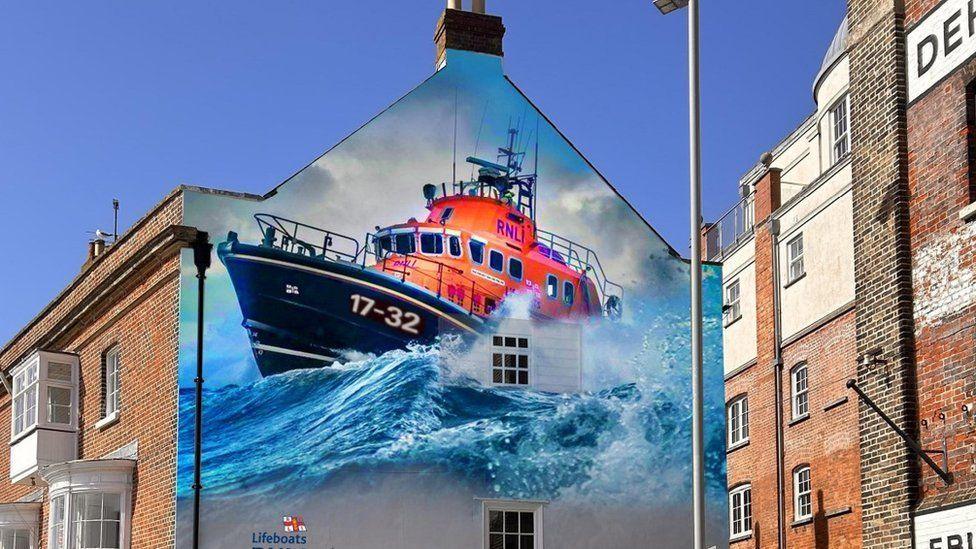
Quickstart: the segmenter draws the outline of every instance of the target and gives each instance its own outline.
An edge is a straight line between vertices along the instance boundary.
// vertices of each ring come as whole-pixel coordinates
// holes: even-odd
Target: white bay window
[[[51,508],[48,527],[48,545],[53,549],[69,548],[84,549],[126,549],[130,546],[132,473],[136,462],[126,459],[96,460],[68,462],[50,466],[43,475],[50,486]]]

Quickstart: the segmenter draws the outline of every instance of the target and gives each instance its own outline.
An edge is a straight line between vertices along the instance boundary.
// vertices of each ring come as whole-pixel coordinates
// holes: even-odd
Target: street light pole
[[[688,41],[690,184],[691,304],[691,349],[693,416],[692,442],[693,450],[693,485],[694,549],[705,549],[704,528],[705,510],[704,479],[703,395],[702,302],[701,195],[701,127],[700,104],[699,29],[699,0],[654,0],[654,4],[662,13],[666,14],[684,7],[688,7]]]

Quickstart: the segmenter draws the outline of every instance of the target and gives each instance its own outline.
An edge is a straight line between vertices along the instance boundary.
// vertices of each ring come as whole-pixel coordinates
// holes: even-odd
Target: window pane
[[[516,534],[505,535],[505,549],[517,549],[519,546],[519,536]]]
[[[534,533],[534,517],[533,513],[529,512],[522,512],[520,515],[521,524],[520,527],[520,533]]]
[[[71,420],[71,390],[63,387],[48,387],[48,419],[51,423],[66,424],[70,424]]]
[[[119,537],[120,523],[116,521],[104,521],[102,524],[102,549],[119,549]]]
[[[493,510],[489,512],[489,532],[503,532],[503,513],[500,511],[495,511]]]
[[[421,253],[438,255],[443,253],[443,240],[441,234],[423,233],[425,234],[421,234]]]
[[[515,370],[505,370],[505,383],[508,384],[513,384],[513,385],[517,383],[517,378]]]
[[[455,257],[460,257],[462,254],[461,246],[460,242],[460,238],[456,236],[451,236],[449,242],[450,245],[449,250],[451,255]]]
[[[396,252],[399,254],[410,254],[416,252],[416,242],[413,234],[409,233],[399,234],[395,235],[395,240]]]
[[[563,301],[568,305],[572,305],[574,301],[574,286],[572,282],[568,281],[564,283],[563,293],[564,291]]]
[[[534,549],[534,536],[530,535],[526,536],[524,534],[521,538],[521,545],[520,549]]]
[[[517,339],[514,337],[506,337],[505,340],[505,346],[508,347],[516,347],[517,343],[516,344]]]
[[[499,369],[495,369],[497,370],[493,370],[492,378],[492,382],[495,383],[503,383],[503,370]]]
[[[56,381],[71,382],[71,364],[55,363],[48,363],[48,379]]]
[[[503,346],[504,339],[500,336],[494,336],[493,339],[493,345],[498,346]]]
[[[523,369],[527,369],[528,367],[528,356],[526,355],[518,355],[518,367]]]
[[[484,259],[484,244],[477,241],[472,240],[468,242],[472,261],[478,264],[482,264]]]
[[[504,538],[502,534],[493,534],[489,536],[489,549],[504,549]]]
[[[505,533],[519,533],[519,513],[517,512],[506,511],[504,520],[505,522]]]
[[[546,293],[548,297],[552,298],[556,298],[558,294],[558,281],[555,276],[549,275],[548,277],[547,275]]]
[[[523,385],[528,385],[528,372],[522,371],[518,373],[518,384]]]
[[[518,343],[518,347],[521,348],[528,348],[528,339],[526,338],[519,338]]]
[[[65,496],[58,496],[51,501],[50,544],[51,549],[62,549],[64,545],[65,507],[64,509]]]
[[[502,272],[504,268],[504,257],[502,253],[492,249],[489,253],[489,265],[494,271]]]
[[[523,268],[521,261],[512,257],[509,261],[509,274],[513,279],[522,280]]]

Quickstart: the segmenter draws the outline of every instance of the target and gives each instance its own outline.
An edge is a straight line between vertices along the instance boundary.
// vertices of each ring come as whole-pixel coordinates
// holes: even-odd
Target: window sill
[[[843,405],[848,402],[848,397],[844,396],[826,405],[823,409],[826,412]]]
[[[727,450],[727,455],[737,450],[749,445],[749,439],[747,439],[738,442],[731,446]]]
[[[976,220],[976,201],[966,206],[959,211],[959,216],[962,221],[967,222],[971,221]]]
[[[741,320],[742,316],[741,313],[737,316],[729,320],[725,323],[724,324],[724,328],[727,328],[734,324],[738,321]]]
[[[784,289],[788,288],[806,277],[806,271],[798,276],[792,279],[787,281],[784,285]]]
[[[744,541],[748,540],[752,538],[752,532],[750,532],[738,535],[734,537],[730,537],[729,542],[730,544]]]
[[[107,416],[96,422],[95,426],[97,430],[102,430],[118,422],[120,414],[117,410],[111,414]]]
[[[813,515],[808,517],[802,518],[796,520],[791,523],[791,527],[795,528],[798,527],[810,524],[813,522]]]
[[[841,516],[848,514],[852,512],[852,508],[848,506],[848,507],[838,509],[829,511],[825,514],[825,518],[829,519]]]
[[[788,424],[788,426],[793,426],[803,422],[809,419],[810,417],[809,413],[808,413],[801,416],[793,418]]]

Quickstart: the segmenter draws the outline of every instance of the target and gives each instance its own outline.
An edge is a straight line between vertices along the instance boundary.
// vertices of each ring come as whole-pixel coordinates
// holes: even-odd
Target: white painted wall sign
[[[976,0],[946,0],[909,32],[907,40],[907,66],[909,103],[921,96],[961,65],[976,54]]]
[[[915,517],[915,549],[976,549],[976,502],[970,504],[945,510],[922,514]]]

